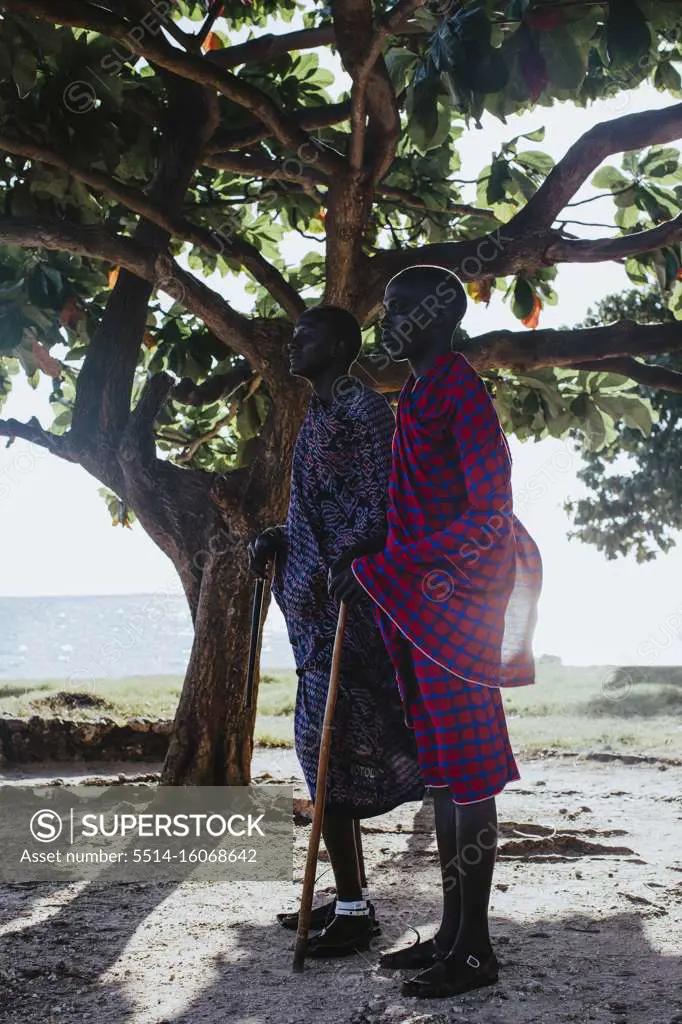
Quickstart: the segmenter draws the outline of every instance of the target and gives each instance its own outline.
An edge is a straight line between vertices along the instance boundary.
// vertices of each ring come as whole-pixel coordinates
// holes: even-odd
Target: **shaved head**
[[[389,281],[384,296],[384,318],[382,328],[382,344],[394,360],[413,359],[428,350],[449,351],[453,337],[466,311],[467,299],[463,285],[454,273],[442,267],[430,265],[419,265],[402,271]]]
[[[453,323],[453,330],[458,326],[465,314],[467,306],[466,292],[460,280],[454,272],[435,265],[419,265],[403,270],[392,278],[388,287],[395,285],[400,288],[409,289],[410,293],[422,295],[422,302],[430,295],[438,296],[441,300],[441,307],[447,314],[446,320]]]

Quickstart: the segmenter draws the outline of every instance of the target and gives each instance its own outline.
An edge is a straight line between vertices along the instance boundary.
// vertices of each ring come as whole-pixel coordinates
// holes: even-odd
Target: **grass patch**
[[[94,720],[109,716],[118,721],[133,717],[145,717],[155,719],[172,718],[178,705],[183,679],[178,676],[144,676],[119,679],[94,680],[87,686],[79,679],[69,691],[69,680],[64,678],[38,681],[0,680],[0,714],[24,718],[37,715],[83,720]]]
[[[510,735],[515,749],[531,753],[546,749],[635,753],[673,757],[682,756],[682,726],[679,719],[682,706],[682,688],[678,682],[667,682],[665,667],[658,674],[632,675],[632,682],[614,683],[614,671],[606,667],[574,667],[539,664],[536,686],[506,690],[504,697]]]
[[[270,673],[261,676],[258,701],[258,714],[266,716],[292,716],[294,712],[297,681],[296,672],[283,672],[277,675]]]
[[[505,691],[504,699],[513,746],[520,752],[531,753],[546,749],[619,752],[682,757],[682,685],[671,670],[647,671],[646,675],[632,673],[630,682],[613,684],[613,671],[605,667],[568,667],[540,663],[536,686]],[[14,680],[0,681],[0,714],[25,717],[36,714],[84,720],[108,717],[121,721],[131,717],[173,718],[183,682],[179,676],[154,676],[95,681],[89,686],[75,685],[70,691],[64,679],[28,682]],[[264,673],[259,690],[256,741],[264,746],[293,746],[293,717],[297,680],[294,671]]]

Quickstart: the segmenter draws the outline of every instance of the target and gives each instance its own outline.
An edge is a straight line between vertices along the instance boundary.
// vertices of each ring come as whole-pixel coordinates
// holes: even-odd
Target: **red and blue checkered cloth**
[[[460,353],[441,355],[421,379],[409,378],[400,396],[389,487],[388,534],[385,551],[353,561],[355,577],[410,643],[440,667],[466,681],[495,687],[526,685],[535,681],[532,641],[542,580],[542,565],[538,548],[513,513],[510,453],[497,414],[483,382]],[[391,630],[381,628],[391,654]]]

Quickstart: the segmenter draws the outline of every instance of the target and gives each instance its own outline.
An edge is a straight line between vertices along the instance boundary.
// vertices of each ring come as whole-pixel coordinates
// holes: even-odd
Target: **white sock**
[[[337,899],[334,913],[338,916],[368,916],[369,912],[367,901],[364,898],[357,901],[342,901]]]

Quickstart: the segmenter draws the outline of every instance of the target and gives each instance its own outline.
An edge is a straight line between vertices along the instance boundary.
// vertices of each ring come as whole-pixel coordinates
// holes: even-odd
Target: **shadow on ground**
[[[127,1022],[133,1020],[135,1011],[123,991],[111,986],[91,988],[119,958],[130,940],[146,919],[176,889],[176,883],[153,884],[107,882],[104,871],[99,882],[86,884],[81,890],[54,883],[25,883],[0,887],[5,920],[27,917],[42,910],[50,915],[44,920],[4,934],[0,948],[0,983],[3,991],[0,1018],[4,1024],[46,1024],[53,1021]]]
[[[527,926],[505,918],[494,918],[494,932],[501,968],[499,985],[455,1000],[418,1003],[399,997],[399,976],[383,974],[376,969],[376,952],[342,962],[308,964],[303,975],[291,974],[291,943],[271,927],[265,929],[246,924],[237,929],[242,957],[237,964],[220,956],[212,963],[217,980],[182,1013],[172,1018],[173,1024],[270,1022],[304,1024],[324,1021],[336,1024],[379,1024],[417,1020],[422,1024],[461,1019],[446,1013],[457,1006],[471,1024],[520,1022],[606,1020],[647,1020],[648,1024],[674,1021],[680,1006],[675,987],[682,973],[682,956],[661,956],[648,942],[639,916],[625,913],[596,923],[589,915],[577,914],[559,922],[538,920]],[[648,988],[659,992],[658,1006],[652,1006],[640,983],[645,974]],[[423,916],[433,916],[436,906],[420,906]]]
[[[631,775],[623,768],[617,778],[628,779],[627,808],[612,772],[595,771],[588,776],[578,767],[561,769],[554,782],[556,793],[551,804],[536,798],[534,815],[554,822],[548,807],[565,808],[569,790],[583,800],[605,794],[620,802],[608,813],[608,800],[596,807],[602,831],[562,822],[534,827],[537,836],[574,831],[620,844],[621,825],[639,821],[642,806],[649,808],[667,838],[663,853],[641,851],[642,830],[628,839],[639,854],[609,852],[607,861],[583,852],[571,863],[531,862],[527,856],[500,865],[496,878],[492,920],[493,939],[502,968],[498,985],[454,1000],[419,1003],[400,997],[400,977],[378,971],[378,953],[415,938],[409,927],[427,924],[430,935],[439,917],[440,904],[431,802],[411,806],[404,814],[367,824],[370,877],[383,931],[370,952],[337,962],[307,964],[303,975],[292,974],[293,935],[274,924],[274,915],[292,892],[291,887],[239,886],[120,884],[103,881],[68,890],[52,885],[3,887],[0,902],[10,900],[5,920],[14,920],[0,947],[0,1014],[3,1024],[333,1024],[635,1024],[682,1024],[682,954],[673,936],[682,903],[682,866],[672,839],[675,817],[650,801],[671,792],[670,772]],[[306,830],[297,829],[296,878],[300,881]],[[547,767],[543,765],[538,793],[546,791]],[[520,816],[519,834],[533,828]],[[641,793],[637,804],[631,802],[639,778]],[[525,796],[516,811],[526,814]],[[578,809],[589,821],[589,807]],[[37,921],[39,912],[52,915]]]

